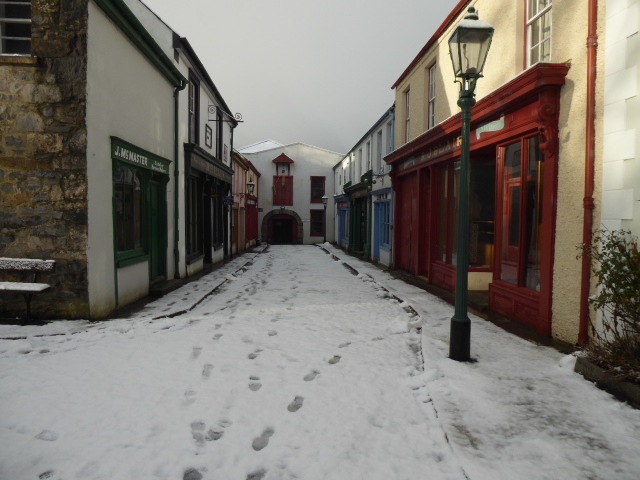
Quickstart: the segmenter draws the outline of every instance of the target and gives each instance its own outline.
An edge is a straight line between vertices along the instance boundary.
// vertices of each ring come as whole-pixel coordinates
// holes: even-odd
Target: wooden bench
[[[32,295],[40,293],[49,289],[51,285],[44,283],[37,283],[37,275],[41,272],[53,272],[55,265],[55,261],[50,260],[13,258],[0,257],[0,271],[4,271],[23,272],[24,281],[0,281],[0,292],[20,293],[26,301],[27,313],[27,321],[30,317],[31,312],[30,307]]]

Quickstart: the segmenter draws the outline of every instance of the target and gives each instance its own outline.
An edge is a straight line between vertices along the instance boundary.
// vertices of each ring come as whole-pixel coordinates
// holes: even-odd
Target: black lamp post
[[[328,199],[327,195],[323,195],[322,200],[324,208],[324,229],[323,227],[324,234],[324,238],[323,243],[326,243],[326,229],[327,223],[326,214]]]
[[[467,15],[458,25],[448,41],[455,75],[460,81],[461,87],[458,104],[461,109],[461,158],[459,204],[458,211],[458,238],[455,301],[455,312],[451,320],[449,358],[458,361],[470,361],[470,320],[467,313],[469,228],[469,186],[470,152],[469,140],[470,134],[471,109],[476,102],[474,92],[477,80],[481,77],[494,30],[490,24],[479,20],[474,7],[469,7]]]
[[[246,186],[248,195],[253,195],[255,184],[251,178],[247,183]]]

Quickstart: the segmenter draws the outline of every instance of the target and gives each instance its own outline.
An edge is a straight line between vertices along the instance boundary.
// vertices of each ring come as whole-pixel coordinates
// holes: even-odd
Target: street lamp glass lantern
[[[247,192],[249,195],[253,195],[255,184],[251,179],[246,185],[247,189]]]
[[[322,203],[326,206],[328,202],[328,198],[325,194],[322,198]]]
[[[482,76],[482,73],[494,32],[494,28],[489,23],[479,20],[474,7],[469,7],[467,15],[457,26],[449,40],[449,48],[454,70],[455,76],[467,80],[477,79]]]

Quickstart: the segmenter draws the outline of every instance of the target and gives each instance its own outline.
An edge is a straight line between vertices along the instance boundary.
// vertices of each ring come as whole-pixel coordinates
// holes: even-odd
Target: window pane
[[[133,249],[143,248],[142,239],[142,185],[141,178],[139,173],[135,173],[133,180],[133,190],[132,233],[132,245]]]
[[[520,216],[520,199],[521,185],[520,181],[521,167],[521,143],[517,142],[504,148],[504,159],[502,184],[503,192],[501,250],[500,265],[500,277],[503,281],[514,284],[518,282],[519,246]]]
[[[495,177],[496,173],[495,159],[482,162],[472,162],[470,180],[470,239],[469,262],[470,266],[490,268],[493,264],[494,234]]]
[[[440,169],[438,192],[438,215],[437,246],[436,259],[445,263],[447,259],[446,253],[447,251],[447,237],[448,199],[448,165]]]
[[[459,195],[461,161],[456,161],[453,166],[453,187],[450,193],[450,197],[449,201],[451,202],[450,210],[452,213],[449,219],[448,218],[450,233],[449,239],[450,238],[452,243],[451,248],[451,265],[457,265],[458,237]]]
[[[540,277],[541,255],[542,246],[541,241],[543,185],[544,156],[539,148],[539,137],[534,137],[528,140],[528,165],[526,183],[526,208],[525,215],[526,227],[525,250],[526,268],[525,287],[540,292]]]
[[[118,251],[126,251],[125,243],[126,244],[125,224],[126,224],[125,218],[124,201],[124,170],[119,166],[114,172],[114,185],[115,205],[116,227],[116,242]]]

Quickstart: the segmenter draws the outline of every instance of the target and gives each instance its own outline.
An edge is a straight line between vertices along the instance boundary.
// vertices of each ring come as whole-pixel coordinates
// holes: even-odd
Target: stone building
[[[5,24],[13,14],[17,24],[30,25],[31,29],[17,29],[18,43],[3,42],[0,61],[0,256],[18,258],[43,258],[56,260],[55,272],[41,278],[53,288],[33,300],[33,313],[45,318],[100,318],[145,296],[158,287],[202,270],[208,262],[222,261],[230,252],[230,214],[225,202],[231,193],[232,130],[237,123],[186,38],[180,37],[138,0],[36,0],[17,2],[20,9],[5,11]],[[25,307],[21,297],[0,296],[0,315],[22,315]],[[208,231],[204,213],[210,210],[218,221]]]
[[[56,303],[45,297],[34,300],[34,311],[39,311],[38,304],[47,305],[48,315],[89,316],[89,302],[87,284],[88,209],[87,186],[87,142],[86,111],[87,41],[88,13],[86,0],[68,2],[37,0],[25,3],[23,10],[13,12],[14,18],[31,20],[31,29],[19,46],[3,42],[0,62],[0,256],[56,259],[56,272],[42,278],[52,285],[56,293]],[[16,303],[23,308],[22,298],[11,299],[4,297],[0,299],[2,307]]]

